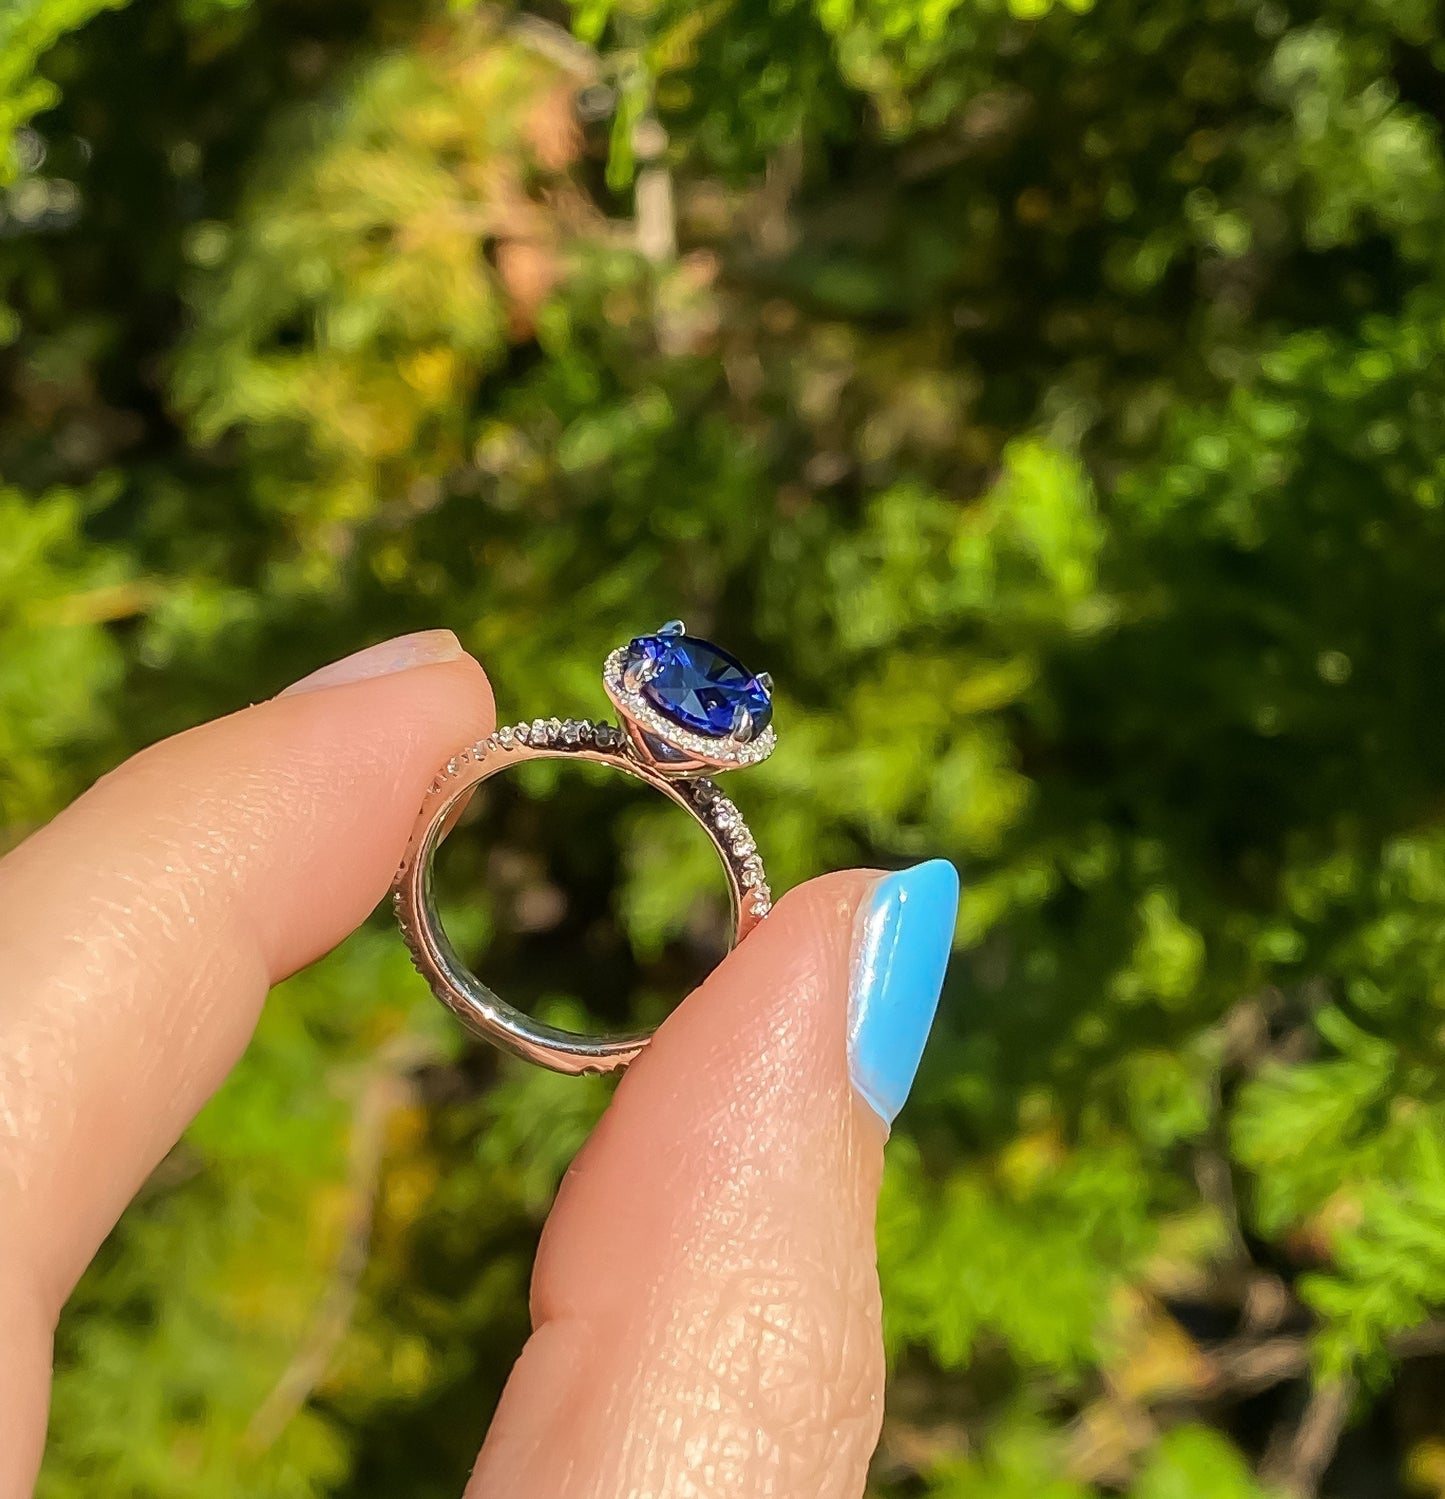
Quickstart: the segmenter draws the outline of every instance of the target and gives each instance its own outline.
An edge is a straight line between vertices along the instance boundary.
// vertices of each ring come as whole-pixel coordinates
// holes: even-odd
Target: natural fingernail
[[[939,858],[879,879],[860,908],[855,936],[850,998],[848,1053],[853,1084],[886,1123],[891,1124],[909,1094],[934,1017],[952,945],[959,898],[959,878],[953,864]]]
[[[400,672],[424,665],[438,664],[459,659],[464,653],[461,643],[451,630],[435,629],[405,635],[373,645],[319,669],[286,688],[279,696],[296,695]]]

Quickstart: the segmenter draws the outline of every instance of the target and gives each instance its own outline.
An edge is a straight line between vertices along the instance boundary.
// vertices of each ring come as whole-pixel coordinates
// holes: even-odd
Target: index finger
[[[52,1323],[75,1280],[136,1189],[224,1076],[246,1044],[269,986],[329,949],[362,920],[386,891],[426,785],[441,761],[492,728],[491,694],[483,673],[448,632],[431,632],[375,647],[281,697],[157,744],[120,768],[0,863],[0,1356],[0,1494],[23,1493],[39,1458]]]

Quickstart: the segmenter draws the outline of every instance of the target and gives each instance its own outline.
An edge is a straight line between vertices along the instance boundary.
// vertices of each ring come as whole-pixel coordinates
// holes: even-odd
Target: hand
[[[872,1226],[887,1123],[908,1090],[933,1010],[952,932],[957,877],[937,862],[903,875],[836,874],[796,889],[659,1029],[564,1183],[539,1250],[532,1291],[534,1331],[511,1378],[467,1494],[546,1499],[728,1495],[796,1499],[860,1494],[881,1419],[883,1372]],[[0,863],[0,1497],[27,1494],[41,1457],[53,1325],[65,1298],[119,1213],[244,1049],[269,987],[337,944],[382,898],[436,765],[494,727],[486,677],[445,631],[387,643],[326,669],[275,699],[155,745],[110,775]]]

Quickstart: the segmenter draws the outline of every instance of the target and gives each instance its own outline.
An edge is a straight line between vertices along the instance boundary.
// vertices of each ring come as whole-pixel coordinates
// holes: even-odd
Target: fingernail
[[[459,659],[465,652],[452,630],[434,629],[405,635],[373,645],[321,668],[283,690],[278,696],[295,695],[397,673],[424,665],[437,664]]]
[[[890,1126],[909,1094],[932,1025],[952,946],[959,898],[959,878],[953,864],[939,858],[879,879],[859,910],[851,978],[848,1053],[852,1079],[858,1092]]]

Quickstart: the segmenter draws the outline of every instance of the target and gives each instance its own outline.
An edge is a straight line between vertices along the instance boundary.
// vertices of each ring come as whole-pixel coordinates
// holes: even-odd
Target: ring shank
[[[730,896],[735,947],[769,911],[770,897],[755,844],[734,804],[708,780],[675,778],[637,757],[625,735],[611,725],[550,721],[504,729],[451,759],[430,786],[392,890],[396,914],[415,966],[437,996],[473,1033],[531,1062],[568,1074],[604,1073],[625,1067],[647,1044],[651,1031],[605,1036],[580,1035],[541,1023],[506,1002],[465,966],[444,931],[435,900],[432,877],[435,854],[478,785],[502,771],[536,759],[582,760],[607,765],[649,785],[690,814],[707,834],[723,866]]]

